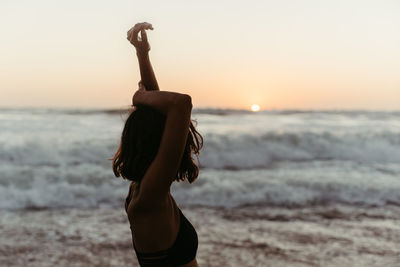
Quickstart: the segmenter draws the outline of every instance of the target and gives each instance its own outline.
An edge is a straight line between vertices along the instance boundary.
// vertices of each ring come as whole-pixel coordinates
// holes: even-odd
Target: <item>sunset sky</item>
[[[195,107],[248,108],[253,104],[259,104],[262,109],[380,109],[389,110],[400,109],[400,1],[337,0],[333,1],[309,0],[286,0],[278,1],[260,0],[238,1],[216,0],[108,1],[0,0],[0,107],[45,107],[116,108],[128,105],[140,79],[134,49],[126,39],[126,32],[137,22],[147,21],[153,24],[155,30],[148,34],[152,49],[150,54],[161,89],[187,93],[192,96]]]

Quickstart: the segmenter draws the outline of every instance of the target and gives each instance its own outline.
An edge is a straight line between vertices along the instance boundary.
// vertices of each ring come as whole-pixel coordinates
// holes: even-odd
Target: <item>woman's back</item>
[[[179,223],[180,219],[179,210],[175,202],[170,194],[167,195],[165,203],[161,204],[158,208],[146,209],[138,204],[136,200],[139,194],[139,190],[135,183],[132,183],[125,204],[126,210],[131,227],[132,235],[132,239],[134,244],[135,250],[145,253],[163,250],[170,248],[175,240],[178,233],[180,224]]]
[[[197,266],[197,262],[195,258],[198,245],[198,239],[197,234],[194,228],[177,206],[172,196],[169,193],[165,203],[158,209],[149,211],[139,206],[135,200],[138,195],[138,187],[132,182],[125,204],[125,207],[127,212],[131,228],[133,245],[139,262],[142,266]]]

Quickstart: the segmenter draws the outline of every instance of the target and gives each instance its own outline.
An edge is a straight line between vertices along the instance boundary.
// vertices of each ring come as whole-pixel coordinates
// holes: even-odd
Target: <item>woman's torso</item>
[[[169,253],[171,258],[178,258],[170,261],[181,261],[189,255],[178,255],[177,252],[195,255],[197,248],[197,235],[195,229],[181,212],[172,196],[168,193],[164,203],[157,208],[144,210],[139,207],[136,202],[139,190],[135,183],[132,183],[126,201],[125,206],[128,216],[131,228],[133,245],[139,260],[140,257],[145,257],[155,252]],[[198,266],[195,257],[189,264],[179,265],[182,266]],[[178,247],[183,247],[187,249],[186,253],[184,249]]]

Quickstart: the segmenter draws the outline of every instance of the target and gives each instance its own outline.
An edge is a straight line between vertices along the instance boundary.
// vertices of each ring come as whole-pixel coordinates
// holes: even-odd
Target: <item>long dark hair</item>
[[[149,107],[141,106],[134,108],[127,119],[121,136],[121,140],[119,148],[113,158],[113,171],[116,177],[122,177],[129,180],[140,183],[146,171],[156,156],[161,140],[163,133],[166,119],[164,115]],[[186,144],[182,158],[181,163],[175,178],[176,181],[182,181],[186,179],[191,183],[198,177],[199,169],[194,160],[192,155],[198,156],[203,144],[203,138],[197,131],[192,122],[190,122],[189,131]]]

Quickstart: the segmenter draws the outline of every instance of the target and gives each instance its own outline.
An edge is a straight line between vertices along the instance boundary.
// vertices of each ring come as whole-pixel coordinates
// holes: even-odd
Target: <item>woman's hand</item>
[[[146,30],[153,30],[152,24],[145,22],[142,23],[138,23],[127,32],[127,38],[130,42],[131,44],[135,46],[137,53],[146,53],[150,51],[150,46],[148,42],[147,35],[145,31]],[[141,33],[139,37],[139,32]]]
[[[134,94],[132,98],[132,104],[133,106],[135,102],[136,102],[138,101],[134,101],[139,97],[139,95],[146,91],[146,89],[142,82],[143,81],[139,81],[138,85],[138,89]]]

